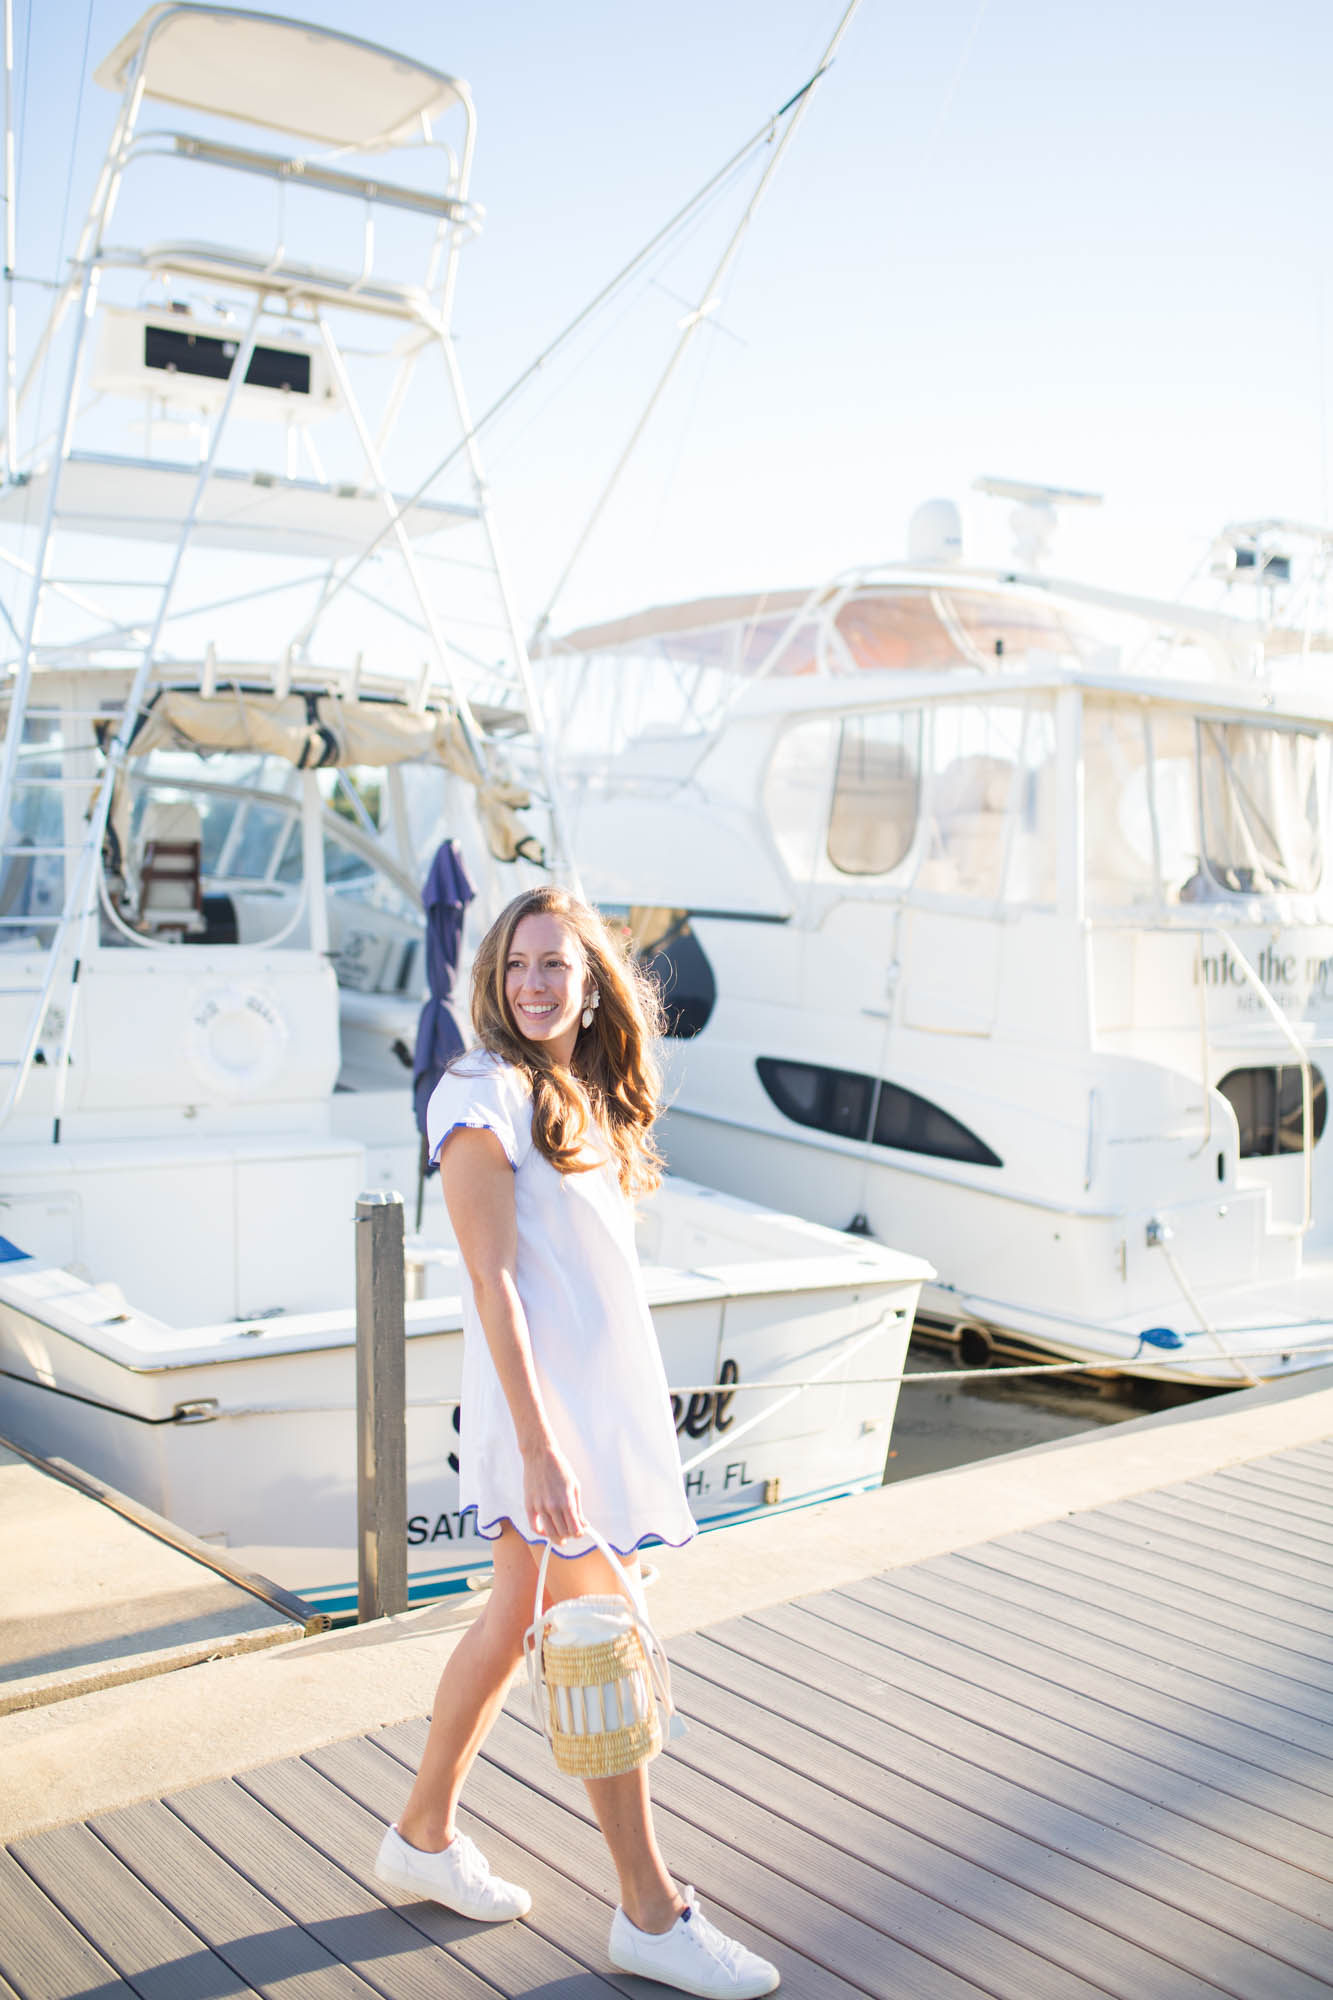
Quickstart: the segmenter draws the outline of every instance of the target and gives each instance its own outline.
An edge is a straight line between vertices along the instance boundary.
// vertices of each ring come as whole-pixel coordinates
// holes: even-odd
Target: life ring
[[[197,1074],[211,1090],[229,1098],[254,1096],[273,1079],[281,1063],[288,1040],[288,1027],[281,1013],[267,996],[253,987],[221,986],[207,989],[196,1001],[187,1032],[186,1051]]]

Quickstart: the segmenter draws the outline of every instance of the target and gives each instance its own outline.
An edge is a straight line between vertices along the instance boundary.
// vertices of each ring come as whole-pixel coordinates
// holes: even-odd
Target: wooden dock
[[[791,2000],[959,2000],[980,1994],[998,2000],[1312,2000],[1333,1994],[1333,1440],[1275,1454],[722,1623],[672,1642],[678,1698],[691,1730],[653,1769],[667,1863],[723,1922],[780,1963]],[[219,2000],[258,1992],[278,2000],[484,2000],[662,1992],[611,1973],[604,1952],[614,1881],[581,1788],[557,1776],[522,1698],[514,1697],[469,1785],[464,1823],[500,1870],[532,1888],[535,1909],[524,1923],[488,1929],[379,1890],[369,1872],[382,1827],[403,1802],[426,1724],[416,1721],[15,1842],[0,1855],[0,2000]]]

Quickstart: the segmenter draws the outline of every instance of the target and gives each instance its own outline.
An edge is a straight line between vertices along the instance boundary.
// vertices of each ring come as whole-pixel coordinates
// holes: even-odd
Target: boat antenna
[[[811,92],[822,73],[822,67],[755,132],[638,251],[557,334],[488,407],[407,498],[396,507],[394,515],[361,550],[355,561],[330,585],[319,606],[320,617],[395,529],[396,522],[420,501],[447,470],[607,302],[617,294],[654,254],[689,220],[759,147],[771,142],[780,120]]]
[[[583,528],[534,628],[529,650],[536,651],[549,628],[551,616],[626,467],[698,329],[717,304],[720,290],[818,85],[834,61],[836,53],[860,5],[860,0],[850,0],[815,73],[776,116],[793,113],[719,262],[704,287],[698,305],[680,321],[680,337]]]

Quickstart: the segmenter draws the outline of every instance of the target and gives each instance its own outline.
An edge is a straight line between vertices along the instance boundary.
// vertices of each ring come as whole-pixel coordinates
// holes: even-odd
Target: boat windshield
[[[1197,725],[1204,865],[1216,887],[1238,894],[1269,889],[1312,893],[1321,881],[1321,779],[1328,739],[1313,731],[1203,720]]]
[[[1104,636],[1076,620],[1066,608],[1007,598],[999,594],[939,588],[909,590],[901,588],[857,591],[838,611],[835,622],[838,633],[856,667],[871,670],[915,669],[969,665],[1003,667],[1006,660],[1033,650],[1088,660],[1106,644]]]
[[[1094,906],[1123,908],[1151,904],[1187,904],[1240,896],[1314,893],[1321,887],[1330,758],[1330,732],[1313,726],[1231,721],[1091,699],[1086,702],[1084,735],[1088,894]]]

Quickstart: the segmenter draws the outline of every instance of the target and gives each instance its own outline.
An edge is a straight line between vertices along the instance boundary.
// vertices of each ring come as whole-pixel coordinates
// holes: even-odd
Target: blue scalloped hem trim
[[[678,1548],[684,1547],[697,1538],[699,1531],[697,1525],[689,1535],[677,1543],[651,1531],[643,1535],[627,1549],[621,1549],[607,1538],[610,1547],[622,1559],[646,1547],[663,1546]],[[546,1547],[546,1538],[528,1535],[518,1528],[512,1518],[504,1513],[483,1526],[477,1518],[477,1532],[480,1538],[490,1541],[498,1540],[504,1524],[513,1528],[530,1547]],[[551,1543],[552,1553],[560,1560],[580,1560],[580,1555],[564,1555],[558,1545]],[[479,1517],[479,1506],[474,1504],[461,1510],[460,1519],[469,1514]]]
[[[485,1118],[474,1116],[464,1116],[455,1120],[440,1137],[431,1154],[429,1164],[437,1166],[442,1149],[454,1132],[460,1129],[490,1131],[499,1141],[512,1171],[517,1172],[517,1164],[504,1137],[494,1124]]]

